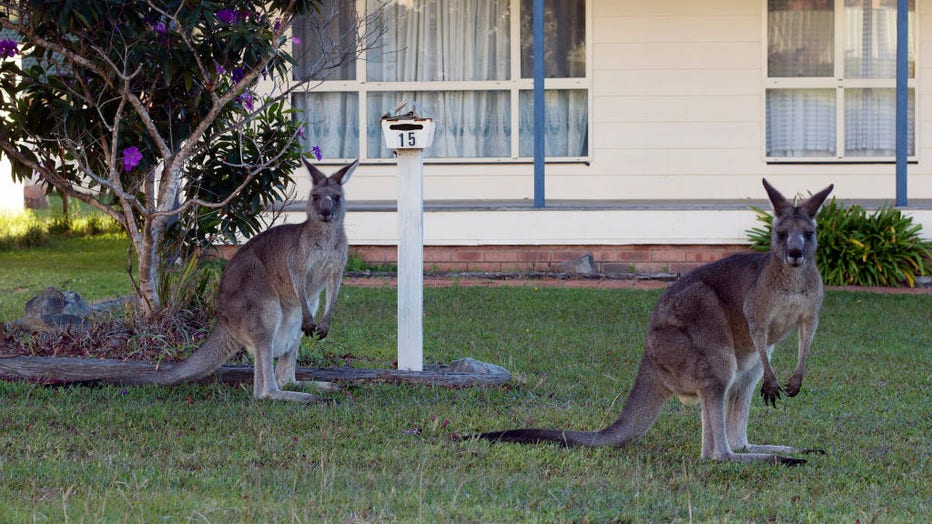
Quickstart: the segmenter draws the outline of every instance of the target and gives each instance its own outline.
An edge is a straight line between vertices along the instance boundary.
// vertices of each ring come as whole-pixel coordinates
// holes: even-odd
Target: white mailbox
[[[381,121],[385,147],[396,152],[398,176],[398,201],[397,205],[399,225],[398,262],[398,370],[423,371],[423,155],[423,150],[432,145],[435,125],[432,119],[420,117],[413,112],[397,114],[400,109],[406,105],[407,100],[394,109],[395,116],[385,115]]]
[[[434,134],[435,124],[430,118],[386,117],[381,120],[384,143],[387,149],[422,149],[429,148],[432,144]]]

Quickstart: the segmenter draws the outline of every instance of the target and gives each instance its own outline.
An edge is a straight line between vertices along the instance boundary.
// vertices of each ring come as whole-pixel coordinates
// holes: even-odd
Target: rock
[[[447,366],[446,370],[450,372],[459,373],[484,374],[501,375],[510,376],[510,373],[503,367],[492,364],[486,363],[468,357],[453,361]]]
[[[932,288],[932,276],[921,276],[916,278],[916,287],[925,288]]]
[[[39,295],[29,300],[25,305],[26,316],[15,322],[20,327],[38,331],[53,330],[61,330],[70,327],[83,328],[87,327],[87,317],[91,314],[91,310],[79,294],[72,291],[63,292],[53,287],[48,287]]]
[[[573,261],[569,261],[565,262],[561,265],[561,269],[567,272],[572,273],[586,275],[596,274],[596,270],[593,255],[588,253]]]

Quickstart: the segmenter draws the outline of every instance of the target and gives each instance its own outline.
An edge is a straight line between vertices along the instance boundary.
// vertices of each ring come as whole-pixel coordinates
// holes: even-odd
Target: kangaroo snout
[[[805,240],[801,234],[795,234],[788,237],[786,248],[786,262],[793,266],[798,266],[805,262]]]
[[[322,221],[327,222],[333,218],[334,214],[334,203],[331,197],[327,196],[327,197],[322,198],[318,201],[316,206],[317,210],[317,214]]]

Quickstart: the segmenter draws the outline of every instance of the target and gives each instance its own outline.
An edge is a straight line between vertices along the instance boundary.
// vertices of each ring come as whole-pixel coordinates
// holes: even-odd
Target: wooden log
[[[381,382],[405,384],[428,384],[449,387],[492,386],[507,384],[511,379],[510,373],[497,366],[483,365],[469,359],[453,362],[450,366],[426,366],[423,371],[408,371],[392,369],[363,369],[346,367],[334,368],[319,368],[297,367],[296,378],[302,381],[361,382]],[[15,356],[0,358],[0,377],[16,379],[47,384],[98,383],[108,381],[91,378],[100,375],[130,375],[150,373],[158,369],[158,365],[146,362],[80,358]],[[205,383],[217,381],[230,384],[251,384],[253,379],[253,366],[225,365],[217,369],[213,374],[194,382]],[[459,364],[468,360],[466,367]]]

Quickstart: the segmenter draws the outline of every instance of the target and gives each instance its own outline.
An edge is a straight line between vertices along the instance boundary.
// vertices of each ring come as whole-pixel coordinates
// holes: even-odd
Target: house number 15
[[[412,147],[416,146],[416,136],[414,131],[409,131],[407,132],[402,132],[398,134],[399,140],[399,147]]]

